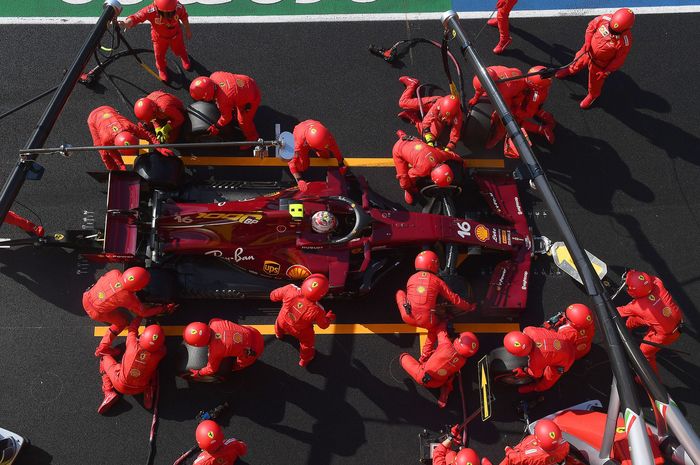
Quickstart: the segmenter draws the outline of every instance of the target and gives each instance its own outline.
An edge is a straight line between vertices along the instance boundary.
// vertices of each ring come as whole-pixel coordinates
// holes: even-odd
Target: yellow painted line
[[[183,156],[182,159],[185,164],[189,166],[229,166],[252,167],[282,167],[287,166],[287,162],[281,159],[273,157],[260,158],[252,157],[202,156]],[[346,164],[351,167],[390,168],[394,168],[393,159],[389,158],[345,158]],[[504,161],[501,159],[465,159],[464,166],[468,168],[497,169],[504,168]],[[312,158],[310,161],[311,166],[320,167],[326,167],[337,166],[336,159],[330,159]],[[123,160],[125,164],[132,166],[136,156],[124,156]]]
[[[316,334],[419,334],[424,342],[426,332],[425,330],[404,324],[356,324],[332,324],[327,330],[316,328]],[[477,333],[505,333],[521,329],[518,323],[463,323],[461,324],[455,324],[454,327],[457,332],[470,331]],[[162,326],[166,336],[182,336],[185,326]],[[274,335],[274,325],[269,325],[246,325],[257,329],[263,335]],[[108,326],[96,326],[94,329],[94,336],[101,337],[107,332]],[[120,336],[126,336],[127,330],[120,332]],[[140,326],[139,331],[143,331],[144,326]]]
[[[419,353],[421,353],[422,355],[424,345],[427,338],[427,333],[421,333],[419,336]]]

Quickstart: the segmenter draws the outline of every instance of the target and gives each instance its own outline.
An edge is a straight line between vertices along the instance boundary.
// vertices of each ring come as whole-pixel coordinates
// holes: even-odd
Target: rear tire
[[[490,365],[490,369],[493,379],[505,384],[516,385],[522,385],[532,382],[532,377],[516,378],[512,373],[513,369],[527,367],[528,363],[527,357],[517,357],[506,350],[505,347],[500,347],[493,350],[489,355]]]
[[[462,130],[462,140],[465,145],[471,149],[483,149],[490,135],[491,129],[491,116],[494,110],[493,105],[489,102],[480,102],[471,108],[470,114],[467,117],[467,121]]]
[[[184,178],[184,164],[180,158],[175,156],[171,156],[167,157],[157,152],[151,152],[151,153],[139,155],[134,163],[134,171],[153,188],[157,189],[172,190],[176,190],[182,185]]]
[[[197,347],[189,345],[183,341],[178,347],[176,355],[176,368],[182,378],[192,381],[207,383],[216,383],[224,381],[226,377],[231,374],[234,361],[234,357],[228,357],[223,359],[216,375],[193,378],[189,370],[199,370],[207,365],[209,352],[208,347]]]

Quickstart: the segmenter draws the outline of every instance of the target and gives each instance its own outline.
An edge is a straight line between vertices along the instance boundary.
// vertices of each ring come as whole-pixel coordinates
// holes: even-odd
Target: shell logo
[[[671,307],[664,307],[662,311],[662,313],[664,317],[670,317],[672,314],[672,310],[669,308]]]
[[[305,279],[307,277],[311,274],[310,270],[306,266],[296,264],[291,266],[287,269],[286,274],[290,279],[297,280]]]
[[[557,339],[553,341],[553,346],[556,350],[560,350],[562,346],[560,341]]]
[[[443,368],[442,368],[438,370],[437,373],[440,376],[445,376],[447,374],[447,370]]]
[[[233,339],[234,343],[240,343],[243,341],[243,337],[241,333],[237,332],[235,332],[233,336]]]
[[[130,370],[129,375],[134,378],[136,378],[140,376],[141,374],[140,370],[134,368]]]
[[[475,229],[475,233],[476,237],[479,241],[484,242],[489,238],[489,233],[488,228],[481,224],[479,224]]]

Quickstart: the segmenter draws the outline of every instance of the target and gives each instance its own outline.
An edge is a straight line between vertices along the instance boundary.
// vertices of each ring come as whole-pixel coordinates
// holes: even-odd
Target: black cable
[[[34,215],[38,221],[37,221],[40,226],[43,226],[43,221],[39,214],[35,211],[29,207],[16,200],[14,203],[24,208]]]

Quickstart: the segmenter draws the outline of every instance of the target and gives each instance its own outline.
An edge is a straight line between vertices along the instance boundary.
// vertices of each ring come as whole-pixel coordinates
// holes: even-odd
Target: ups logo
[[[280,271],[280,264],[276,262],[268,260],[266,260],[263,265],[263,272],[269,275],[274,276],[278,275]]]

